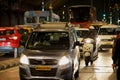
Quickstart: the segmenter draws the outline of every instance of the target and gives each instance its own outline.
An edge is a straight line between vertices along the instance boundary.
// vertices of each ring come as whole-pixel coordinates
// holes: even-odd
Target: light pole
[[[53,13],[52,8],[53,8],[52,5],[52,0],[50,0],[50,6],[49,4],[50,14],[50,22],[52,22],[52,11]]]

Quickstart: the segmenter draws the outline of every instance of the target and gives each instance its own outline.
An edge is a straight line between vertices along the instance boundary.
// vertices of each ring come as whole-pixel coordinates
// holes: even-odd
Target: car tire
[[[78,69],[74,76],[75,76],[75,78],[76,80],[79,76],[80,65],[79,64]]]
[[[87,67],[90,61],[90,56],[86,57],[85,58],[85,64]]]
[[[73,80],[73,68],[70,68],[70,72],[69,72],[64,80]]]

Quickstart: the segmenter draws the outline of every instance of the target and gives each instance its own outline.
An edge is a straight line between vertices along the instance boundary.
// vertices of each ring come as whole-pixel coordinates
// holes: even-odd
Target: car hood
[[[29,57],[39,57],[43,56],[54,57],[60,57],[64,56],[69,55],[69,50],[47,50],[43,51],[37,50],[32,50],[26,49],[23,51],[23,55],[24,54]]]

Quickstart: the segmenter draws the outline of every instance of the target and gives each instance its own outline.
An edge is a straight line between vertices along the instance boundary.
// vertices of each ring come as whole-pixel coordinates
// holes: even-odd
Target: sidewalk
[[[14,59],[3,60],[5,61],[0,61],[0,70],[2,70],[12,67],[20,65],[19,64],[19,58],[12,58]]]

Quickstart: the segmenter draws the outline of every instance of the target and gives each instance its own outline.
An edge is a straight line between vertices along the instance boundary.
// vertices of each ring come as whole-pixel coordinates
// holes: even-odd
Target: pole
[[[52,11],[53,13],[52,8],[52,0],[50,0],[50,6],[49,4],[50,14],[50,22],[52,22]]]

